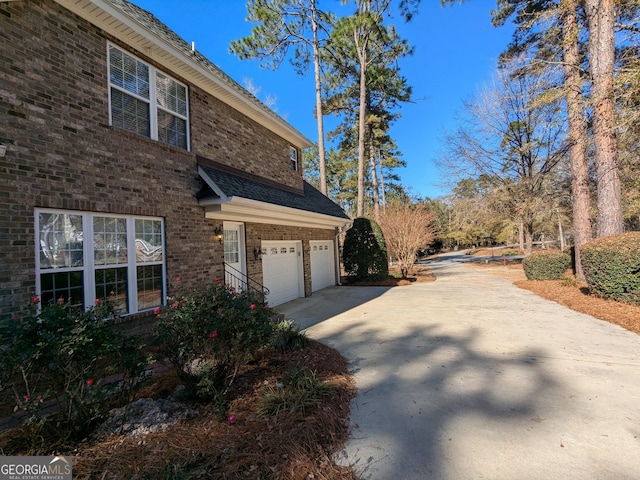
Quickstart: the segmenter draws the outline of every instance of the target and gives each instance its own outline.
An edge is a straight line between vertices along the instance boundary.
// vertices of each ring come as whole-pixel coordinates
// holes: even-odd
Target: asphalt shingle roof
[[[302,194],[278,188],[261,182],[257,180],[247,178],[224,171],[219,170],[206,165],[200,165],[206,174],[222,191],[228,197],[235,196],[243,198],[330,216],[349,220],[349,218],[340,206],[324,195],[309,183],[303,180],[304,189]],[[207,185],[198,195],[198,199],[215,198],[219,197]]]

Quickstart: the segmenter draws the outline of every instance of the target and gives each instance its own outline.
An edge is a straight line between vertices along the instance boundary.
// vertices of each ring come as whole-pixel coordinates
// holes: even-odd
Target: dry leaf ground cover
[[[566,280],[549,281],[527,280],[521,264],[508,263],[505,267],[502,263],[494,262],[486,264],[481,261],[476,262],[466,262],[465,265],[505,278],[513,282],[517,287],[529,290],[543,298],[554,301],[571,309],[620,326],[636,333],[640,333],[640,305],[632,305],[600,298],[591,294],[587,284],[578,282],[569,275]],[[478,252],[479,255],[486,255],[486,252]]]
[[[350,281],[348,277],[344,276],[341,277],[341,281],[343,285],[354,286],[387,286],[391,287],[398,286],[406,286],[415,283],[431,282],[436,280],[435,276],[427,265],[419,264],[415,264],[406,278],[401,278],[400,269],[398,266],[391,266],[389,269],[389,275],[386,279],[371,281]]]
[[[229,402],[229,413],[233,415],[233,423],[221,417],[213,404],[194,404],[200,415],[165,431],[132,438],[114,434],[102,441],[85,441],[66,450],[58,448],[54,453],[74,456],[74,479],[255,479],[329,479],[344,480],[357,478],[351,469],[336,465],[331,456],[340,449],[347,439],[350,401],[355,394],[355,385],[347,370],[347,361],[337,351],[312,340],[307,348],[290,352],[267,350],[259,361],[245,368],[235,381],[227,395]],[[330,384],[332,391],[319,405],[293,411],[285,410],[276,415],[258,415],[260,400],[266,392],[273,391],[290,370],[305,367]],[[179,381],[170,369],[154,375],[152,382],[139,392],[138,397],[166,398],[173,393]],[[4,431],[0,438],[0,454],[6,454],[20,444],[20,429]]]

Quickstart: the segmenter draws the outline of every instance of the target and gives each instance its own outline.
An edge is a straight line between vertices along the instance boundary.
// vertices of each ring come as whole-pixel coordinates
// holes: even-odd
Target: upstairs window
[[[188,106],[187,87],[162,72],[114,46],[110,44],[108,48],[109,60],[109,73],[110,125],[186,150],[189,150],[188,125]]]
[[[296,148],[294,147],[289,147],[290,166],[291,170],[296,171],[298,170],[298,152]]]

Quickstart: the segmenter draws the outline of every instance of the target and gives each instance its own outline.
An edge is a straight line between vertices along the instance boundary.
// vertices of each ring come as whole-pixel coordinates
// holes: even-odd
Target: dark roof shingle
[[[256,179],[246,178],[205,165],[199,165],[205,173],[222,191],[228,197],[236,196],[242,198],[259,201],[272,204],[349,220],[349,218],[340,206],[324,195],[309,183],[304,181],[304,189],[302,194],[278,188],[261,182]],[[216,194],[207,186],[197,194],[199,199],[216,198]]]

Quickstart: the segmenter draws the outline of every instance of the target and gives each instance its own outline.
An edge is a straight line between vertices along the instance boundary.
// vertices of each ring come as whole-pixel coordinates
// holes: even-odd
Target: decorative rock
[[[100,439],[112,434],[125,436],[134,438],[151,433],[165,431],[177,423],[199,415],[198,411],[182,403],[165,399],[154,400],[149,398],[143,398],[124,407],[111,410],[107,419],[98,429],[95,436]]]

